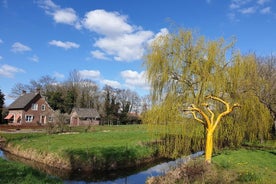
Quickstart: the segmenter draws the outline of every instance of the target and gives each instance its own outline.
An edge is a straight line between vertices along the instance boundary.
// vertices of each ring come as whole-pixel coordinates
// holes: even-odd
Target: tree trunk
[[[205,161],[210,164],[211,162],[212,153],[213,149],[213,131],[211,131],[207,129],[206,143],[205,152]]]

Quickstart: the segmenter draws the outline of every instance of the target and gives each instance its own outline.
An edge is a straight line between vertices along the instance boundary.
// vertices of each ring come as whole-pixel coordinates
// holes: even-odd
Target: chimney
[[[40,92],[40,88],[36,88],[36,94],[39,94]]]
[[[25,95],[26,93],[26,91],[24,90],[22,90],[21,96]]]

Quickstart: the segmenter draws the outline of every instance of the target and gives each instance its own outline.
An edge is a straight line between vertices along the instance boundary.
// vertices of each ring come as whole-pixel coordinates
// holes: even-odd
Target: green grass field
[[[276,148],[270,150],[265,149],[261,150],[252,149],[254,150],[247,149],[231,150],[223,151],[222,154],[213,157],[212,161],[218,168],[218,170],[223,171],[220,175],[226,177],[235,177],[237,182],[244,183],[242,182],[259,183],[276,183]]]
[[[14,134],[2,133],[1,136],[6,138],[10,144],[17,146],[24,150],[34,150],[38,153],[45,154],[50,153],[55,154],[64,159],[73,159],[76,161],[90,161],[96,158],[102,162],[108,162],[113,161],[117,162],[134,161],[145,158],[149,158],[153,155],[155,150],[145,145],[145,144],[152,139],[152,135],[148,134],[146,127],[142,125],[130,125],[128,126],[97,126],[93,127],[88,131],[83,131],[79,126],[77,131],[73,129],[69,132],[65,134],[50,134],[50,135],[43,133],[18,133]]]

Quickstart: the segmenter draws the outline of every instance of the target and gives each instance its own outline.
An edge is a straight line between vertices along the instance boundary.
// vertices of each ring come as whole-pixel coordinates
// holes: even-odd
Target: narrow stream
[[[65,184],[96,184],[94,183],[101,184],[138,184],[145,183],[148,177],[163,175],[171,169],[176,167],[185,162],[189,161],[190,159],[198,157],[205,153],[201,151],[186,157],[177,159],[173,161],[165,162],[161,163],[156,163],[150,166],[146,166],[138,170],[137,169],[119,170],[113,172],[107,171],[109,172],[89,173],[84,173],[80,171],[78,172],[72,172],[51,167],[29,160],[20,158],[14,155],[4,152],[0,149],[0,157],[12,161],[17,161],[22,162],[40,171],[56,177],[62,178]]]

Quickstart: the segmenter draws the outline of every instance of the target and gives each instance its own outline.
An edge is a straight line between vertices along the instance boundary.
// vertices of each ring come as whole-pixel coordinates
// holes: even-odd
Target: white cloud
[[[114,37],[106,37],[98,39],[94,45],[94,46],[99,48],[104,51],[107,55],[112,55],[116,61],[131,61],[141,59],[142,55],[143,56],[146,44],[149,39],[152,38],[153,34],[151,31],[140,31],[130,34],[125,34],[120,36]]]
[[[81,27],[80,23],[78,21],[78,16],[77,16],[75,11],[71,8],[64,8],[66,9],[61,9],[56,11],[53,13],[53,17],[56,23],[62,23],[66,24],[73,25],[78,29],[82,28]]]
[[[51,45],[52,45],[63,48],[67,50],[68,49],[75,48],[79,48],[80,46],[80,45],[73,42],[69,42],[69,41],[64,42],[56,40],[53,40],[48,43]]]
[[[56,78],[60,78],[61,79],[65,78],[65,75],[58,72],[54,72],[53,76]]]
[[[13,78],[16,73],[21,73],[26,72],[22,69],[18,68],[8,65],[4,64],[6,65],[2,65],[0,68],[0,75],[5,76],[3,77]]]
[[[70,8],[60,8],[60,6],[56,5],[53,1],[49,0],[42,0],[38,1],[38,3],[39,6],[44,9],[46,14],[51,15],[56,23],[60,23],[64,24],[73,25],[76,29],[80,29],[81,28],[81,24],[79,20],[79,18],[74,9]]]
[[[109,60],[109,59],[104,52],[102,52],[99,50],[95,50],[90,52],[93,57],[99,59],[105,60]]]
[[[31,56],[33,57],[29,57],[29,60],[36,62],[39,62],[39,57],[35,55]]]
[[[20,43],[21,42],[17,42],[13,44],[12,47],[11,51],[16,53],[21,52],[21,53],[24,52],[33,50],[29,47]]]
[[[271,7],[267,7],[260,10],[261,15],[262,14],[267,14],[271,13]]]
[[[155,34],[154,38],[150,39],[148,42],[149,45],[156,39],[161,36],[161,37],[164,36],[168,35],[169,34],[169,30],[166,28],[162,28],[162,30],[161,28],[159,32]]]
[[[258,12],[261,14],[272,14],[271,9],[271,7],[269,6],[264,7],[265,4],[271,3],[271,0],[258,0],[254,1],[250,0],[231,0],[230,5],[229,7],[230,11],[228,14],[229,19],[233,21],[239,21],[239,15],[252,15],[257,13]]]
[[[2,3],[2,4],[4,8],[8,8],[8,0],[3,0]]]
[[[80,70],[79,73],[80,74],[82,78],[93,79],[98,79],[100,76],[100,71],[96,70]]]
[[[127,16],[121,15],[117,12],[108,12],[104,10],[93,10],[95,11],[91,11],[86,14],[84,20],[83,18],[83,23],[84,27],[99,34],[101,34],[107,36],[112,36],[124,34],[133,32],[133,27],[126,22],[127,20]]]
[[[126,85],[130,88],[134,89],[135,88],[139,88],[148,89],[149,87],[146,79],[145,72],[145,71],[140,72],[140,73],[136,71],[130,70],[126,70],[121,72],[121,76],[122,76],[124,80]]]
[[[101,82],[106,85],[110,86],[114,88],[120,88],[121,86],[121,85],[118,81],[108,80],[102,80]]]
[[[270,2],[270,0],[258,0],[257,3],[261,5],[265,4],[266,3]]]
[[[247,7],[249,8],[240,9],[239,12],[243,14],[252,14],[256,12],[256,8],[254,7]]]

